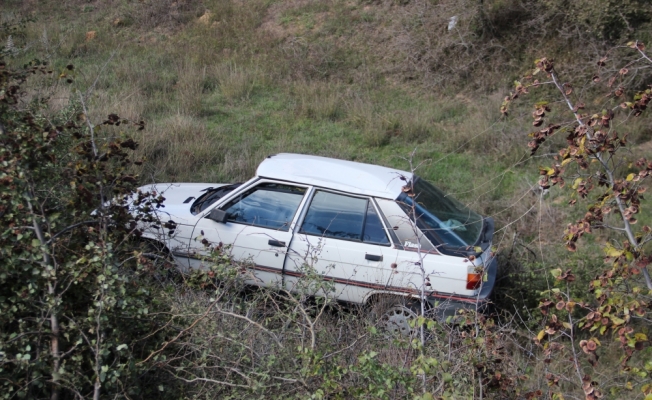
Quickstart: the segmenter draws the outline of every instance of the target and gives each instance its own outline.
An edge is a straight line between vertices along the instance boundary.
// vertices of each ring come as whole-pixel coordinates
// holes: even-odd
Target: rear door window
[[[375,209],[371,201],[369,201],[368,204],[363,238],[363,242],[382,245],[390,245],[390,242],[385,231],[385,229],[378,214]]]
[[[357,241],[373,244],[388,245],[390,244],[381,221],[373,205],[369,199],[349,196],[323,191],[317,191],[314,196],[304,219],[300,232],[307,234],[332,238]]]

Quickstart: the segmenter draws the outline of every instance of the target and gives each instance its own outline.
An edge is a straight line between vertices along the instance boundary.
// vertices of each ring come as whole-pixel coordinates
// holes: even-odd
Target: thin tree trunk
[[[640,250],[639,245],[636,239],[629,220],[625,216],[625,208],[623,203],[619,196],[616,194],[614,198],[620,214],[628,240],[635,251]],[[555,73],[554,72],[550,74],[553,82],[562,95],[568,107],[574,115],[579,125],[586,126],[582,119],[566,94],[562,86],[559,82]],[[602,153],[598,152],[595,156],[602,166],[612,188],[615,186],[615,179],[612,171],[602,156]],[[642,266],[642,271],[647,288],[652,290],[652,280],[646,266]],[[587,130],[587,137],[590,141],[592,139],[590,134]],[[639,49],[639,50],[647,59],[647,56]]]
[[[50,311],[50,323],[51,331],[50,346],[53,359],[52,370],[52,390],[50,400],[59,400],[60,387],[58,383],[59,379],[58,373],[60,366],[60,354],[59,341],[60,329],[55,305]],[[28,199],[27,203],[29,207],[35,232],[40,243],[43,260],[44,264],[50,268],[54,268],[49,252],[47,250],[47,243],[41,227],[38,222],[31,203]],[[50,298],[54,298],[56,293],[55,287],[52,282],[48,282],[48,294]]]

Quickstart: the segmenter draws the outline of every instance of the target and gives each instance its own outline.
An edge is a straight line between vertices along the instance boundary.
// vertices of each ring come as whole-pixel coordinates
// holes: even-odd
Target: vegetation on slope
[[[36,237],[14,232],[14,226],[30,225],[35,215],[53,222],[51,211],[73,206],[74,190],[45,194],[47,210],[24,214],[27,222],[11,225],[3,219],[2,231],[14,241],[26,240],[29,257],[3,256],[3,274],[15,267],[20,274],[3,276],[3,304],[32,304],[19,312],[2,312],[4,333],[0,365],[6,396],[44,397],[61,392],[63,397],[118,396],[144,399],[156,393],[180,398],[230,396],[410,398],[422,394],[421,376],[428,376],[428,393],[444,397],[526,397],[575,396],[586,391],[574,378],[562,379],[573,369],[531,341],[547,324],[537,309],[540,291],[549,289],[548,269],[571,269],[578,281],[588,283],[603,269],[599,245],[615,235],[605,232],[570,256],[560,246],[565,223],[583,217],[585,209],[563,207],[571,196],[555,189],[541,197],[535,182],[538,169],[566,139],[562,137],[547,140],[533,159],[527,147],[532,108],[525,103],[513,105],[508,119],[497,112],[512,82],[529,73],[536,58],[554,57],[580,99],[600,99],[593,78],[597,61],[615,45],[635,39],[650,43],[652,7],[646,0],[614,1],[510,0],[310,1],[228,0],[180,1],[6,1],[2,4],[0,41],[8,70],[15,71],[34,58],[44,60],[53,74],[21,84],[20,102],[3,110],[2,123],[32,115],[38,122],[22,134],[34,135],[48,124],[64,124],[80,113],[98,124],[114,113],[131,121],[145,121],[145,128],[131,133],[140,145],[135,154],[146,162],[124,173],[140,173],[140,183],[168,181],[234,181],[249,178],[265,155],[281,152],[308,153],[407,168],[405,158],[415,149],[418,160],[430,160],[417,172],[498,221],[496,240],[505,274],[497,300],[506,317],[501,322],[468,320],[478,324],[474,335],[442,325],[432,326],[432,338],[425,350],[405,340],[386,341],[360,322],[356,313],[326,312],[302,298],[280,299],[272,292],[256,293],[237,302],[240,280],[229,272],[229,261],[217,256],[213,273],[179,281],[150,274],[151,262],[139,256],[137,265],[122,264],[138,244],[120,241],[126,247],[115,255],[106,250],[115,240],[85,229],[83,237],[91,247],[65,235],[65,248],[77,251],[57,280],[73,282],[76,262],[95,258],[83,254],[96,253],[100,258],[87,264],[90,276],[101,276],[108,267],[115,278],[108,288],[133,302],[104,314],[104,337],[93,343],[81,315],[93,315],[103,286],[94,282],[83,292],[48,293],[49,277],[35,275],[31,293],[28,265],[38,265],[44,246],[31,243]],[[605,396],[643,398],[649,364],[637,364],[635,374],[612,375],[619,347],[603,339],[602,360],[592,370]],[[30,184],[48,186],[54,177],[67,189],[69,168],[85,156],[69,151],[91,135],[80,122],[78,139],[68,132],[54,143],[38,144],[58,156],[35,172]],[[51,374],[57,356],[50,346],[52,309],[66,316],[67,374]],[[649,152],[650,119],[627,120],[632,153],[623,157],[626,164]],[[646,69],[639,69],[626,84],[628,95],[650,83]],[[71,219],[54,223],[69,227],[83,221],[100,202],[90,203]],[[111,130],[97,140],[108,146],[121,133]],[[649,209],[638,214],[640,226],[650,224]],[[540,87],[532,103],[555,93]],[[143,291],[132,292],[129,282],[137,282]],[[131,332],[127,321],[141,321]],[[152,305],[143,313],[143,301]]]

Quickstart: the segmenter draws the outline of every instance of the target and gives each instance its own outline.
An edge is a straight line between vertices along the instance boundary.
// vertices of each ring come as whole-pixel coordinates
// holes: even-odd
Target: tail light
[[[483,274],[482,267],[469,266],[467,272],[467,277],[466,290],[473,290],[478,289],[481,285],[483,278]]]

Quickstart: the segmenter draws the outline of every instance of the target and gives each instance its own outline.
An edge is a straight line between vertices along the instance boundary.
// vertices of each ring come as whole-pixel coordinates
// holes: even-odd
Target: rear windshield
[[[465,247],[475,245],[479,240],[483,225],[482,217],[465,206],[451,196],[446,195],[434,186],[421,178],[416,177],[413,188],[414,198],[404,192],[396,200],[410,217],[414,218],[412,210],[413,206],[418,225],[431,240],[452,247]]]

